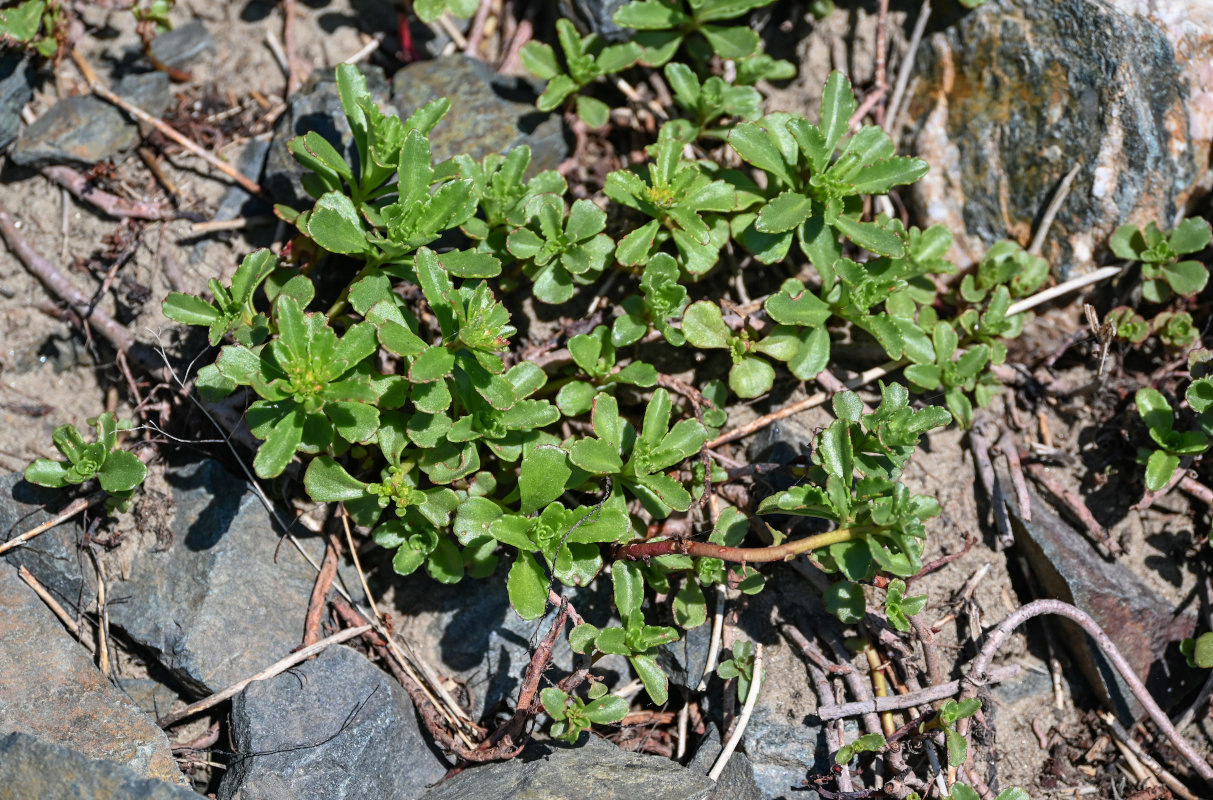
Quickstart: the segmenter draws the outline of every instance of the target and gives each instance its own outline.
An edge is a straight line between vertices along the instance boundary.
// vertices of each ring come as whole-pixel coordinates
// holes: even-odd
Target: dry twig
[[[41,171],[44,176],[65,189],[74,196],[112,217],[154,220],[167,220],[194,215],[178,211],[171,207],[153,203],[132,201],[104,191],[95,187],[86,176],[68,167],[59,165],[44,167]]]
[[[1120,675],[1127,687],[1162,733],[1206,782],[1213,786],[1213,768],[1175,728],[1167,716],[1154,700],[1131,666],[1102,629],[1088,614],[1070,604],[1055,600],[1044,599],[1031,602],[1009,615],[991,632],[977,657],[973,661],[962,683],[961,700],[976,697],[979,687],[987,683],[993,658],[1001,647],[1019,626],[1036,616],[1052,614],[1064,617],[1078,624],[1096,642]],[[967,734],[968,722],[966,718],[958,723],[958,733]]]
[[[55,527],[63,522],[80,513],[96,502],[105,497],[104,492],[98,492],[86,497],[78,498],[50,519],[10,540],[0,544],[0,555],[23,544],[33,538]]]
[[[70,54],[94,94],[121,109],[138,121],[149,125],[194,155],[200,158],[253,194],[261,194],[261,187],[254,181],[243,175],[231,165],[198,145],[159,118],[155,117],[116,94],[100,83],[98,76],[82,55],[72,48]]]

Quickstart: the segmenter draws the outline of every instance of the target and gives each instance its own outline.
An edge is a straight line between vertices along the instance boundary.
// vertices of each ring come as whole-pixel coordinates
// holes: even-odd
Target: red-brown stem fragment
[[[624,545],[614,549],[614,559],[632,561],[645,560],[663,555],[676,554],[715,558],[736,563],[761,563],[787,560],[807,552],[841,542],[857,540],[876,530],[868,527],[856,528],[845,528],[792,541],[777,546],[752,548],[730,547],[685,539],[667,539]]]
[[[932,687],[942,684],[944,675],[940,661],[937,646],[934,635],[934,631],[929,624],[925,622],[920,613],[909,618],[910,623],[922,646],[923,656],[927,669],[928,681]]]
[[[1057,600],[1044,599],[1031,602],[1006,617],[989,635],[979,654],[973,661],[962,683],[961,700],[975,697],[979,688],[987,682],[992,660],[1000,648],[1020,625],[1037,616],[1052,614],[1067,618],[1079,625],[1098,645],[1121,676],[1126,685],[1161,732],[1206,782],[1213,786],[1213,768],[1174,727],[1164,711],[1159,707],[1127,661],[1100,626],[1089,615],[1072,605]],[[966,736],[969,725],[967,719],[958,722],[958,732]]]
[[[288,67],[288,76],[286,94],[288,98],[299,90],[306,70],[300,63],[296,53],[295,32],[297,13],[295,0],[282,0],[282,4],[284,20],[283,27],[283,48],[286,54]]]
[[[69,167],[59,165],[44,167],[41,171],[44,176],[67,190],[74,196],[112,217],[152,220],[169,220],[189,216],[171,207],[153,203],[132,201],[104,191],[93,186],[87,177]]]
[[[11,252],[45,285],[58,297],[72,306],[82,314],[90,309],[89,298],[73,283],[61,274],[53,265],[34,250],[20,233],[12,216],[4,207],[0,205],[0,234],[6,242]],[[88,320],[118,351],[130,351],[135,343],[135,339],[127,328],[95,306],[88,315]]]
[[[1179,488],[1193,497],[1211,507],[1213,507],[1213,489],[1207,487],[1188,475],[1184,475],[1179,482]]]
[[[320,627],[326,602],[336,575],[341,546],[336,537],[330,534],[327,540],[327,545],[324,557],[313,587],[305,620],[305,629],[302,646],[309,646],[320,640]]]

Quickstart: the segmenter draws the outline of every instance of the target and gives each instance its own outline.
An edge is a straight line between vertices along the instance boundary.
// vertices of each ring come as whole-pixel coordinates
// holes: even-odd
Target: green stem
[[[615,560],[638,561],[664,555],[676,554],[716,558],[726,561],[742,563],[754,563],[783,561],[808,552],[838,543],[859,540],[880,529],[875,526],[857,526],[815,535],[773,546],[749,548],[725,546],[682,539],[669,539],[625,545],[616,548],[614,555]]]

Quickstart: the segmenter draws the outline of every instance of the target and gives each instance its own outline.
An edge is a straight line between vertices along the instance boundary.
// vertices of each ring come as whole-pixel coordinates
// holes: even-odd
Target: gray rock
[[[622,28],[613,21],[613,16],[618,9],[627,4],[630,0],[561,0],[561,7],[568,14],[585,25],[592,32],[611,42],[619,42],[627,40],[632,35],[632,29]]]
[[[807,774],[803,769],[785,767],[770,763],[752,765],[754,779],[761,797],[771,800],[821,800],[820,794],[814,790],[805,790],[802,786]]]
[[[230,185],[224,192],[211,219],[216,221],[271,214],[273,208],[263,199],[253,195],[239,185]],[[245,143],[236,160],[235,166],[238,172],[254,181],[259,180],[272,145],[271,141],[253,138]],[[214,237],[206,236],[199,239],[190,252],[190,263],[195,265],[201,262],[208,247],[215,241]]]
[[[90,760],[86,754],[21,733],[13,733],[0,740],[0,795],[7,800],[46,800],[50,798],[71,798],[75,800],[197,800],[200,796],[189,789],[144,776],[122,765],[106,760]]]
[[[222,800],[259,800],[263,798],[325,797],[352,800],[375,798],[410,800],[441,779],[448,769],[430,750],[420,731],[410,698],[398,684],[359,653],[344,646],[334,646],[295,669],[271,679],[253,683],[232,700],[232,733],[237,753],[252,753],[246,757],[237,755],[226,773],[218,795]]]
[[[165,549],[150,548],[134,559],[128,579],[109,586],[110,621],[155,654],[161,664],[192,690],[207,695],[248,676],[298,645],[315,573],[292,546],[278,547],[280,537],[264,507],[246,483],[212,460],[169,472],[175,510],[172,545]]]
[[[707,800],[764,800],[765,796],[759,788],[755,780],[753,766],[747,756],[739,751],[735,751],[726,765]],[[715,725],[709,725],[707,735],[700,744],[688,769],[707,775],[718,758],[722,748],[720,735]]]
[[[713,784],[706,776],[664,758],[627,752],[604,740],[587,734],[574,746],[532,743],[514,760],[470,768],[422,794],[422,800],[465,800],[469,798],[493,798],[497,800],[563,800],[576,797],[580,800],[614,800],[618,798],[650,797],[665,800],[703,800],[711,794]]]
[[[171,542],[158,541],[148,530],[141,540],[122,545],[133,549],[123,579],[110,582],[108,604],[111,623],[149,651],[189,694],[208,695],[256,672],[298,645],[315,572],[290,544],[279,547],[279,535],[270,517],[246,483],[212,460],[169,470],[166,477],[172,490],[170,514]],[[29,545],[14,551],[13,560],[28,567],[67,607],[89,606],[94,596],[92,569],[82,570],[76,545],[78,530],[66,524],[40,536]],[[8,491],[14,500],[31,501],[40,496],[22,481]],[[10,518],[21,513],[21,504],[4,513]]]
[[[1033,574],[1045,596],[1072,604],[1091,615],[1113,641],[1162,708],[1167,709],[1186,696],[1203,678],[1184,666],[1181,659],[1174,659],[1168,664],[1164,655],[1170,646],[1174,657],[1176,642],[1193,635],[1197,621],[1192,613],[1178,613],[1129,569],[1120,563],[1104,561],[1084,538],[1052,510],[1031,488],[1031,522],[1023,522],[1015,503],[1008,504],[1017,545],[1026,555]],[[1142,710],[1101,650],[1077,625],[1066,620],[1056,620],[1066,634],[1060,637],[1092,689],[1128,724],[1141,716]]]
[[[151,53],[154,58],[172,69],[184,70],[201,57],[214,54],[216,50],[213,38],[203,22],[194,18],[185,24],[157,36],[151,43]]]
[[[693,689],[697,688],[704,675],[709,653],[712,627],[710,623],[687,630],[681,631],[681,638],[676,642],[659,646],[656,651],[656,657],[659,664],[665,671],[672,685]]]
[[[60,100],[20,133],[10,156],[14,163],[32,168],[58,164],[87,167],[108,159],[120,159],[140,142],[139,128],[115,106],[91,95],[74,95]],[[171,100],[168,77],[160,72],[127,76],[115,85],[114,92],[151,113],[161,115]]]
[[[348,163],[357,164],[357,156],[350,129],[343,112],[333,72],[316,73],[298,92],[291,97],[287,111],[277,125],[265,166],[265,173],[262,184],[277,201],[302,208],[308,197],[300,185],[300,178],[309,172],[297,163],[287,148],[287,142],[292,138],[313,131],[322,136],[344,155]],[[359,67],[366,77],[371,97],[382,106],[387,104],[389,93],[388,83],[381,68]]]
[[[527,175],[558,166],[568,153],[560,118],[539,111],[533,106],[537,92],[528,82],[499,75],[483,62],[460,54],[427,61],[415,62],[398,71],[392,79],[393,103],[403,119],[435,98],[448,97],[452,108],[428,138],[436,162],[464,152],[478,160],[491,153],[504,153],[521,144],[531,146],[532,159]]]
[[[57,164],[87,167],[107,159],[115,158],[133,148],[139,141],[138,129],[115,107],[104,101],[90,95],[78,95],[63,98],[22,131],[10,155],[13,162],[19,165],[34,168]]]
[[[163,780],[180,780],[180,773],[170,751],[167,737],[156,725],[106,680],[90,659],[86,650],[68,636],[60,623],[11,565],[0,563],[0,676],[0,734],[22,733],[81,752],[80,758],[102,759],[125,765],[135,775]],[[0,746],[0,776],[10,763]],[[41,797],[72,797],[72,793],[46,792]],[[0,786],[12,785],[0,778]]]
[[[250,216],[260,213],[266,213],[272,210],[264,200],[255,197],[241,186],[233,185],[228,188],[220,199],[212,219],[217,220],[228,220],[243,216]],[[259,139],[250,139],[242,149],[234,167],[243,175],[255,181],[259,178],[271,147],[271,142]]]
[[[781,710],[763,704],[761,695],[743,735],[744,749],[752,764],[753,775],[764,797],[771,798],[787,797],[791,800],[807,800],[803,791],[793,791],[794,787],[799,787],[808,774],[829,771],[828,750],[822,725],[787,720]]]
[[[925,223],[945,223],[957,237],[951,256],[965,268],[996,240],[1011,237],[1027,245],[1041,210],[1064,175],[1076,164],[1081,169],[1058,215],[1042,254],[1065,276],[1071,268],[1084,270],[1103,254],[1106,238],[1120,223],[1157,221],[1166,228],[1180,211],[1209,189],[1208,165],[1213,128],[1213,75],[1205,66],[1213,52],[1213,7],[1205,0],[1166,0],[1148,4],[1134,0],[1056,0],[1044,4],[1030,0],[992,0],[932,39],[920,52],[916,73],[922,78],[908,109],[910,119],[918,120],[913,149],[931,164],[931,172],[913,188],[913,201]]]
[[[18,55],[11,54],[0,57],[0,151],[6,149],[17,137],[21,124],[21,111],[32,98],[33,67],[28,60]]]
[[[142,109],[155,116],[160,116],[168,109],[173,100],[170,79],[165,73],[158,71],[126,75],[115,83],[114,88],[115,93]]]
[[[44,586],[56,600],[73,614],[89,609],[95,597],[95,573],[90,565],[87,579],[82,564],[89,557],[77,548],[78,532],[74,525],[66,524],[49,530],[3,556],[0,561],[28,569]],[[36,486],[25,481],[21,473],[10,473],[0,478],[0,538],[7,540],[50,519],[53,513],[48,513],[43,507],[56,511],[71,502],[63,491]]]

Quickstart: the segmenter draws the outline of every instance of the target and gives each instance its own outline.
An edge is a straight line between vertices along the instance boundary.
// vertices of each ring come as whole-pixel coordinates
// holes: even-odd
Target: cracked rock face
[[[83,759],[101,759],[130,767],[131,774],[166,781],[176,781],[180,776],[164,733],[113,686],[91,662],[87,651],[67,635],[59,621],[18,575],[17,569],[0,561],[0,675],[0,736],[21,734],[47,745],[60,745],[78,751]],[[0,745],[0,764],[5,762],[4,750],[15,741],[10,738]],[[57,795],[53,792],[41,796],[75,796],[70,794]],[[0,789],[0,797],[9,797]]]
[[[1073,166],[1079,169],[1042,252],[1062,276],[1087,270],[1105,255],[1105,240],[1121,223],[1172,225],[1177,215],[1210,188],[1209,157],[1213,131],[1213,7],[1204,0],[1048,0],[994,0],[923,44],[916,72],[922,78],[910,102],[909,118],[916,121],[912,148],[931,165],[931,173],[914,187],[913,202],[928,223],[944,223],[957,235],[952,256],[962,268],[973,263],[997,240],[1010,237],[1027,246],[1052,193]]]

